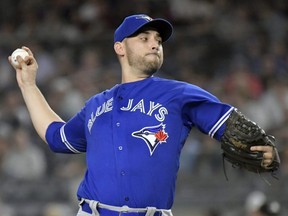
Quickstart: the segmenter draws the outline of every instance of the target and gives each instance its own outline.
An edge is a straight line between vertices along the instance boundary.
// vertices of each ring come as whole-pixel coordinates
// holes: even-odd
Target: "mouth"
[[[136,131],[138,132],[133,132],[132,135],[136,137],[141,137],[141,132]]]
[[[149,53],[145,56],[153,56],[158,58],[159,59],[160,59],[160,55],[157,53]]]
[[[156,57],[160,58],[160,55],[157,53],[148,53],[147,56],[151,55],[154,56],[158,56]]]

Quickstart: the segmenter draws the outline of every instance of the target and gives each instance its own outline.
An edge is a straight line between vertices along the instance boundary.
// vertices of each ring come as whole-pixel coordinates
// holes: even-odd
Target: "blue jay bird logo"
[[[140,138],[144,140],[148,147],[150,152],[150,156],[152,156],[153,153],[158,145],[158,144],[165,143],[168,137],[168,133],[165,132],[165,124],[161,123],[160,125],[155,126],[145,127],[138,131],[133,132],[132,135],[133,137]]]
[[[138,19],[146,19],[148,21],[154,20],[152,18],[148,16],[143,14],[144,15],[139,15],[135,18]]]

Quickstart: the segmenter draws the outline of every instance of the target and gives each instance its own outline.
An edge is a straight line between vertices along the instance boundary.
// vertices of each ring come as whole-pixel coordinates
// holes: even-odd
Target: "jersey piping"
[[[76,149],[71,145],[67,139],[64,131],[64,126],[66,125],[63,125],[60,130],[61,137],[62,141],[66,146],[69,150],[75,153],[82,153]]]
[[[218,130],[226,121],[228,119],[231,112],[234,108],[235,107],[231,107],[216,123],[209,132],[209,136],[212,138],[213,138],[215,134]]]

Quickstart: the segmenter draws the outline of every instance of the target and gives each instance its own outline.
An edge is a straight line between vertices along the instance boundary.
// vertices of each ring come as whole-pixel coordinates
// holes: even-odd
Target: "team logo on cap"
[[[167,135],[169,134],[165,132],[165,124],[161,123],[160,125],[155,126],[145,127],[138,131],[133,132],[132,135],[133,137],[140,138],[143,140],[144,140],[148,147],[151,155],[153,154],[156,148],[159,144],[166,143],[167,138],[170,137]]]
[[[139,15],[135,18],[138,19],[147,19],[145,20],[150,21],[154,20],[150,17],[146,15]]]

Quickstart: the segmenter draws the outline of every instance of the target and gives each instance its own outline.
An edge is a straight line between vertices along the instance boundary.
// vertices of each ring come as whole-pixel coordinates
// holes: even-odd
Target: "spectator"
[[[28,132],[24,127],[19,127],[14,130],[11,139],[10,147],[8,151],[4,157],[2,165],[3,172],[7,177],[12,178],[18,180],[36,180],[41,178],[45,175],[46,169],[46,159],[43,151],[33,144]]]

